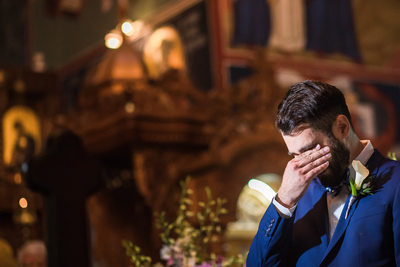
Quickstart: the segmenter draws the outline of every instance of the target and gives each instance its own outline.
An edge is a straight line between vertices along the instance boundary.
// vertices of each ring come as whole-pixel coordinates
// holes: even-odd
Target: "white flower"
[[[168,260],[171,256],[171,250],[169,246],[165,245],[163,245],[160,251],[160,258],[163,260]]]
[[[355,186],[357,190],[360,190],[361,187],[365,178],[367,178],[369,174],[369,170],[359,161],[357,160],[353,160],[352,165],[356,173],[355,182]]]
[[[187,265],[188,267],[192,267],[196,265],[196,254],[197,253],[193,252],[192,251],[191,256],[188,260]]]

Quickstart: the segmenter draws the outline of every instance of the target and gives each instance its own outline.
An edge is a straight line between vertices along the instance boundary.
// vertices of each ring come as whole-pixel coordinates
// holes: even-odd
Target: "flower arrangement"
[[[223,207],[226,202],[226,200],[220,198],[212,199],[211,191],[207,186],[205,189],[207,201],[197,203],[200,210],[196,215],[192,212],[190,208],[193,204],[189,197],[193,192],[187,187],[191,178],[188,178],[180,183],[182,189],[180,198],[178,211],[176,219],[172,222],[167,222],[165,212],[155,212],[156,226],[160,231],[160,237],[163,244],[160,253],[161,258],[165,263],[152,264],[152,258],[141,254],[141,250],[130,241],[123,241],[123,245],[132,264],[137,267],[142,266],[199,267],[217,267],[232,266],[236,264],[243,265],[243,256],[239,255],[235,257],[226,258],[218,256],[211,252],[211,243],[218,241],[220,235],[222,231],[220,216],[226,214],[227,210]],[[197,219],[198,225],[194,226],[192,223],[193,219]]]

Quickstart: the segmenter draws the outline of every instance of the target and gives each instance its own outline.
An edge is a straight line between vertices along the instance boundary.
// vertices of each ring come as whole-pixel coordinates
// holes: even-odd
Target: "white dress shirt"
[[[338,195],[334,196],[334,194],[330,193],[327,194],[327,202],[329,221],[329,233],[331,238],[334,232],[344,207],[346,201],[350,192],[345,186]],[[363,140],[361,141],[364,146],[364,148],[361,152],[355,159],[360,161],[364,166],[375,151],[370,140]],[[283,206],[275,200],[275,196],[272,201],[272,202],[282,217],[287,218],[292,217],[297,205],[289,209]],[[350,163],[349,169],[350,171],[349,177],[355,177],[355,172],[353,168]]]

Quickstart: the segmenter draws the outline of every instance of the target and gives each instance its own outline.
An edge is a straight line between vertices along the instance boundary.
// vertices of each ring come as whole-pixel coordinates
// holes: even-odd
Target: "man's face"
[[[322,147],[329,145],[332,157],[329,161],[329,167],[318,176],[322,184],[325,186],[333,187],[339,184],[342,180],[349,163],[350,152],[343,143],[333,136],[329,136],[321,131],[310,128],[306,128],[295,135],[282,135],[288,149],[290,155],[296,157],[307,151],[311,150],[319,144]]]

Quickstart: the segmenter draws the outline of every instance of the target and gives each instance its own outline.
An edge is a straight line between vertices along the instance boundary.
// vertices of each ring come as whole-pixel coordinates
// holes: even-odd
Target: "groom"
[[[278,108],[276,124],[281,133],[289,152],[293,159],[289,161],[284,172],[280,189],[261,220],[258,231],[252,243],[247,259],[247,266],[400,266],[400,164],[384,157],[376,150],[368,140],[360,140],[354,132],[349,112],[343,94],[335,87],[321,82],[305,81],[292,86]],[[355,201],[349,205],[351,194],[349,179],[355,178],[355,171],[351,166],[352,160],[357,160],[368,168],[370,182],[364,184],[364,188],[371,188],[372,195],[358,195]]]

